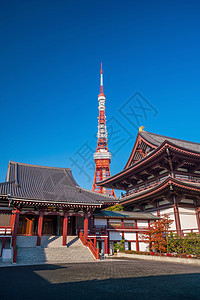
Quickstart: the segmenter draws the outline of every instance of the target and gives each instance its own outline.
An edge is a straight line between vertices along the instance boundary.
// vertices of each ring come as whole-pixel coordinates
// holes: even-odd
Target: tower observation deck
[[[102,63],[101,65],[101,70],[100,89],[100,93],[98,97],[99,107],[98,105],[99,113],[98,122],[97,143],[97,148],[95,153],[94,154],[95,168],[94,183],[93,181],[92,191],[94,191],[104,194],[102,193],[107,194],[111,196],[115,196],[115,193],[113,189],[110,189],[102,187],[96,185],[96,182],[103,180],[109,177],[110,177],[110,170],[111,154],[108,149],[107,140],[106,115],[105,117],[105,100],[106,100],[105,96],[103,92],[103,76]]]

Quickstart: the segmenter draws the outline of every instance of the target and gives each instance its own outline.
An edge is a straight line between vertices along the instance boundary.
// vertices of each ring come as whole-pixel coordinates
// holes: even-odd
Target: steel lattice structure
[[[110,170],[111,154],[108,149],[107,140],[106,115],[105,117],[105,100],[106,100],[105,96],[103,92],[103,76],[102,63],[101,66],[101,72],[100,87],[101,87],[99,96],[98,97],[99,107],[98,105],[99,112],[98,123],[97,144],[97,148],[95,153],[94,154],[95,168],[94,183],[93,181],[92,191],[95,191],[103,194],[103,193],[107,194],[111,196],[115,196],[115,193],[113,189],[110,189],[102,187],[96,185],[96,182],[103,180],[109,177],[110,177]]]

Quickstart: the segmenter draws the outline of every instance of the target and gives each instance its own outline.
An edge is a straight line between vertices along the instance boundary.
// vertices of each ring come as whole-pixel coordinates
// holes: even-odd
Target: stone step
[[[54,248],[61,247],[62,245],[62,236],[42,236],[41,239],[41,247],[46,248],[52,247]],[[21,248],[34,247],[36,246],[37,241],[37,237],[35,236],[17,236],[17,246]],[[68,247],[80,245],[82,244],[78,237],[79,236],[67,236],[67,245]]]
[[[60,246],[59,241],[62,241],[62,237],[57,237],[53,236],[49,237],[45,236],[42,239],[42,247],[30,247],[31,243],[26,242],[22,243],[19,238],[19,244],[24,245],[21,247],[18,246],[17,263],[26,264],[33,264],[49,262],[49,263],[54,262],[64,263],[67,262],[73,262],[90,261],[94,259],[91,253],[88,248],[83,245],[77,236],[71,236],[68,240],[68,247],[64,246]],[[29,247],[25,247],[27,244]],[[30,242],[31,238],[29,241]]]
[[[18,263],[22,263],[53,262],[60,262],[60,263],[64,262],[85,261],[90,261],[94,259],[88,248],[83,246],[84,247],[62,248],[19,248],[18,250],[17,261]]]

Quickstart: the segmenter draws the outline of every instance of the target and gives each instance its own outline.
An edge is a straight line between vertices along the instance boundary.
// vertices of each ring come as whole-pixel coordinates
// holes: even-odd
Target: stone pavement
[[[4,299],[94,299],[162,299],[200,299],[200,267],[171,263],[136,260],[124,261],[109,260],[107,261],[67,264],[54,264],[31,266],[4,267],[0,268],[0,298]]]

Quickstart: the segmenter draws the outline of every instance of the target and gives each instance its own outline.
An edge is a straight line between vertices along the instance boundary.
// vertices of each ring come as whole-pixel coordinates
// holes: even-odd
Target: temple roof
[[[200,143],[192,142],[174,138],[169,137],[157,134],[144,131],[142,131],[138,133],[141,137],[151,144],[157,147],[159,147],[164,141],[168,141],[176,145],[177,146],[182,147],[189,150],[197,152],[200,152]]]
[[[6,182],[0,183],[0,196],[5,196],[6,195],[16,199],[31,200],[36,200],[42,202],[52,202],[94,205],[101,205],[105,203],[113,203],[117,202],[117,198],[112,197],[87,190],[80,187],[75,180],[73,176],[70,168],[60,168],[41,166],[24,164],[10,161],[8,167],[6,179]]]
[[[120,204],[125,205],[123,204],[132,203],[138,201],[142,201],[146,199],[150,199],[152,200],[154,196],[158,197],[160,196],[164,196],[164,192],[169,198],[170,194],[174,194],[174,191],[177,190],[190,194],[192,193],[193,197],[195,195],[199,195],[200,189],[200,185],[198,182],[194,182],[184,181],[177,179],[173,178],[169,175],[165,180],[161,182],[157,185],[153,185],[142,190],[136,193],[131,193],[133,194],[128,195],[121,199]]]
[[[139,131],[137,136],[136,141],[130,156],[124,169],[118,173],[97,183],[97,185],[118,189],[126,190],[129,183],[124,184],[122,180],[128,180],[143,171],[147,168],[154,166],[156,163],[156,159],[163,163],[168,161],[163,160],[163,154],[167,157],[166,150],[167,148],[176,153],[177,158],[179,155],[184,156],[184,159],[188,165],[192,164],[197,166],[197,164],[200,158],[200,144],[196,143],[168,137],[144,131]],[[179,162],[175,160],[174,164],[178,165]]]
[[[127,219],[125,218],[131,219],[129,218],[134,219],[139,220],[137,219],[150,220],[155,220],[159,218],[155,216],[151,213],[141,212],[123,211],[118,211],[120,212],[114,211],[102,210],[97,212],[95,210],[94,216],[97,217],[109,218],[122,219]]]

